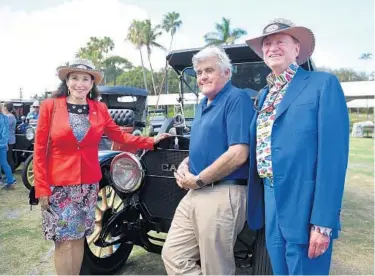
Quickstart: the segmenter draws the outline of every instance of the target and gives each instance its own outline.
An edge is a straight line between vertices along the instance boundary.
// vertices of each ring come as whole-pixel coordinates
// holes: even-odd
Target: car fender
[[[122,151],[118,151],[104,150],[100,150],[98,154],[98,157],[100,165],[101,165],[106,162],[112,159],[117,155],[121,153],[122,153]]]

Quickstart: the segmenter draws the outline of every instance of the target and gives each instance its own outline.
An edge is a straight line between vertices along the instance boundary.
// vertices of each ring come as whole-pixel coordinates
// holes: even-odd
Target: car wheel
[[[262,230],[257,231],[254,248],[253,267],[253,275],[273,275],[272,267],[271,264],[269,256],[266,248],[265,235],[265,228],[260,229]]]
[[[86,238],[84,244],[84,255],[80,274],[83,275],[101,274],[102,275],[113,274],[119,270],[127,260],[133,248],[133,244],[123,243],[106,247],[99,247],[95,245],[95,242],[98,238],[102,230],[102,226],[118,212],[124,208],[124,205],[122,200],[111,186],[107,185],[100,188],[96,211],[95,228],[93,234],[87,237]],[[112,238],[110,234],[106,238],[107,241]]]
[[[21,161],[19,155],[15,152],[13,152],[13,159],[14,167],[11,169],[13,169],[13,173],[15,172],[22,162]]]
[[[33,154],[32,154],[25,160],[24,165],[22,172],[22,181],[25,187],[29,190],[31,190],[32,186],[34,186],[34,181],[33,162]]]

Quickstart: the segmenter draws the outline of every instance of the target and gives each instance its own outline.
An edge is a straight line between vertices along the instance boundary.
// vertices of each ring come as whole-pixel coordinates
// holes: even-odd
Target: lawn
[[[351,139],[349,164],[342,211],[342,231],[339,238],[335,243],[331,273],[338,275],[348,274],[355,275],[374,275],[374,158],[373,139]],[[39,206],[35,207],[30,211],[28,204],[28,192],[20,180],[20,171],[16,172],[18,182],[13,189],[0,189],[0,219],[1,223],[0,232],[0,275],[23,275],[54,274],[53,261],[53,248],[52,243],[43,240],[41,231],[40,212]],[[148,253],[137,247],[133,252],[126,265],[118,274],[166,274],[159,255]]]

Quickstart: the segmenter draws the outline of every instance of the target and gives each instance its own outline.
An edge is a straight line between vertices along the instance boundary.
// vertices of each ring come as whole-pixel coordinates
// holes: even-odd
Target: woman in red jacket
[[[45,238],[55,242],[55,265],[56,273],[66,275],[79,274],[82,262],[85,237],[93,233],[95,217],[95,210],[97,201],[98,183],[102,176],[98,159],[98,147],[103,133],[108,136],[111,140],[141,149],[153,149],[153,145],[168,136],[168,134],[162,134],[153,138],[147,137],[133,136],[120,130],[111,118],[105,104],[97,101],[99,94],[96,86],[102,81],[103,75],[89,60],[79,59],[67,66],[58,67],[57,73],[62,82],[58,90],[51,99],[45,100],[41,106],[37,128],[34,152],[34,167],[36,195],[40,200],[42,211],[42,221]]]

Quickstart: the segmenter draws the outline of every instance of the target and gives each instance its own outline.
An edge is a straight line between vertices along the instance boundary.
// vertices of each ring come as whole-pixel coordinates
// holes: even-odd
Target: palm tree
[[[183,21],[179,20],[180,14],[173,11],[174,12],[169,12],[166,14],[164,16],[161,27],[168,33],[170,33],[171,37],[170,43],[168,51],[169,52],[171,51],[172,47],[173,40],[176,33],[177,29],[181,27]],[[168,72],[167,69],[168,65],[168,61],[166,60],[163,78],[160,87],[159,94],[161,94],[166,77]]]
[[[362,53],[359,59],[363,60],[367,60],[372,59],[373,55],[373,54],[368,52],[366,53]]]
[[[183,21],[179,20],[180,14],[173,11],[174,12],[169,12],[166,14],[164,16],[161,27],[163,29],[168,33],[170,33],[171,37],[170,43],[168,51],[169,53],[171,50],[173,41],[175,33],[176,33],[177,29],[181,27]]]
[[[145,24],[143,21],[133,20],[128,30],[127,39],[130,42],[139,50],[142,67],[143,71],[144,85],[146,90],[148,90],[147,85],[147,81],[146,72],[144,64],[142,52],[142,48],[145,44],[144,33],[145,28]]]
[[[157,42],[156,41],[158,37],[162,34],[160,25],[156,25],[154,28],[152,25],[151,20],[148,19],[144,21],[145,26],[144,27],[144,45],[146,46],[150,68],[151,74],[152,83],[153,85],[154,95],[156,95],[156,87],[153,74],[153,70],[151,62],[151,56],[152,48],[158,48],[164,50],[166,50],[162,45]]]
[[[359,58],[360,60],[364,60],[366,63],[366,67],[368,67],[368,64],[371,63],[372,57],[373,59],[373,54],[369,52],[365,52],[367,53],[362,53],[360,57]],[[372,72],[368,74],[368,80],[374,80],[375,73],[373,70]]]
[[[215,25],[216,32],[212,32],[208,33],[204,36],[205,42],[206,40],[207,45],[220,45],[224,44],[226,45],[230,44],[234,44],[235,41],[242,36],[248,34],[245,30],[238,28],[231,30],[230,21],[231,20],[223,17],[222,20],[221,24],[217,23]]]
[[[105,58],[103,54],[107,54],[114,49],[114,44],[113,40],[109,37],[100,38],[94,37],[90,37],[89,42],[87,42],[86,47],[81,47],[78,52],[77,51],[76,57],[89,59],[94,63],[97,68],[102,68],[103,62]]]

